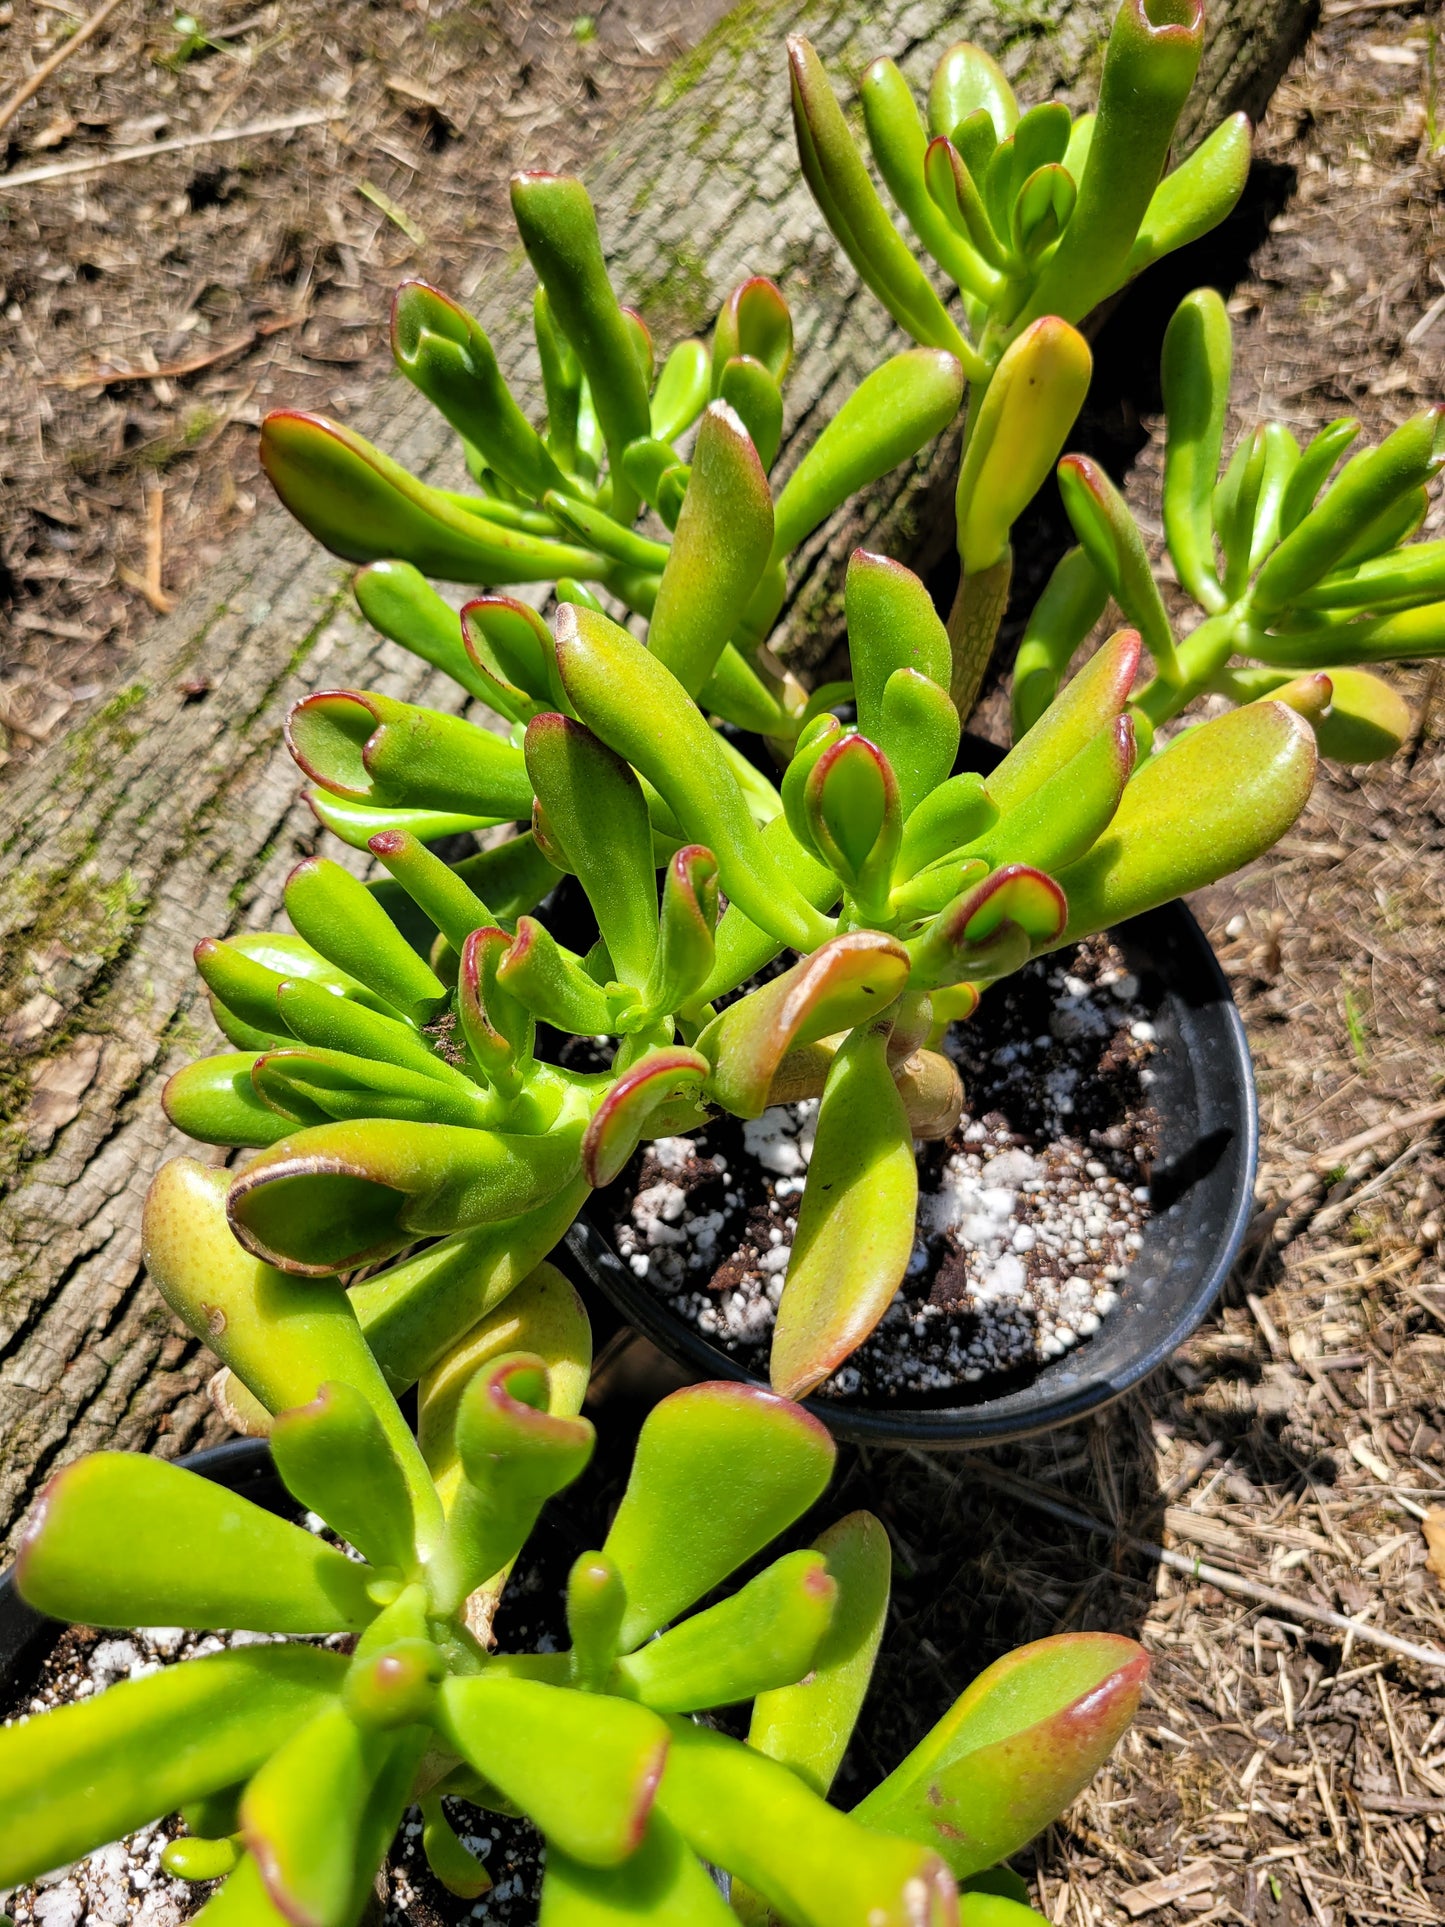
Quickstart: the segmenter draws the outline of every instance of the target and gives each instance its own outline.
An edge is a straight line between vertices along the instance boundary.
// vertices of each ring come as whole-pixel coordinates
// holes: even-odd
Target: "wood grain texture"
[[[217,1040],[197,991],[190,952],[197,939],[274,921],[286,871],[319,842],[280,737],[287,706],[309,690],[341,684],[456,708],[460,692],[364,627],[346,598],[347,572],[275,507],[265,507],[197,594],[151,633],[137,679],[17,774],[0,796],[0,1085],[6,1120],[0,1154],[0,1535],[11,1537],[46,1474],[82,1451],[105,1445],[179,1453],[214,1431],[203,1387],[215,1361],[176,1324],[142,1275],[139,1214],[153,1170],[188,1145],[166,1126],[157,1095],[166,1075]],[[788,290],[799,332],[780,475],[784,475],[853,382],[894,345],[886,315],[857,285],[796,176],[782,54],[784,32],[806,30],[837,77],[888,50],[919,85],[949,41],[970,36],[997,50],[1027,99],[1057,93],[1080,108],[1091,89],[1111,9],[1109,0],[950,5],[943,0],[886,0],[860,31],[858,5],[832,0],[740,5],[664,82],[654,102],[592,173],[603,234],[625,297],[643,310],[662,344],[709,321],[726,289],[748,271],[773,274]],[[860,539],[918,562],[947,541],[947,447],[888,482],[813,539],[796,562],[786,647],[805,662],[837,612],[842,557]],[[1258,113],[1308,21],[1300,0],[1230,0],[1217,5],[1187,132],[1201,132],[1238,106]],[[438,417],[401,383],[386,383],[355,423],[419,474],[455,486],[463,480],[455,442]],[[481,290],[476,303],[522,389],[537,394],[527,328],[531,277],[515,269]]]

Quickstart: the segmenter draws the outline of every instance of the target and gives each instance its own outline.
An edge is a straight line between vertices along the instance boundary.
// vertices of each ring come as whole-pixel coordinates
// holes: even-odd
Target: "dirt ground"
[[[1445,1172],[1440,1119],[1445,1092],[1445,677],[1413,669],[1400,677],[1420,716],[1415,742],[1389,767],[1324,775],[1306,816],[1271,858],[1198,904],[1246,1014],[1259,1072],[1265,1153],[1254,1237],[1221,1307],[1166,1371],[1095,1424],[962,1464],[845,1452],[827,1512],[868,1503],[887,1520],[898,1555],[894,1618],[851,1772],[861,1786],[885,1770],[980,1667],[1017,1641],[1082,1626],[1136,1632],[1155,1658],[1144,1714],[1094,1789],[1019,1862],[1054,1924],[1248,1922],[1263,1927],[1445,1921],[1445,1674],[1370,1645],[1369,1628],[1445,1650],[1445,1573],[1428,1570],[1421,1515],[1445,1501]],[[122,125],[165,113],[167,136],[314,102],[317,65],[361,112],[345,148],[327,130],[155,160],[0,200],[8,280],[0,489],[11,597],[0,697],[16,748],[63,727],[68,705],[144,642],[147,490],[163,489],[162,587],[175,594],[251,507],[253,424],[272,393],[342,408],[376,376],[386,286],[414,268],[472,285],[509,234],[493,183],[520,158],[571,159],[645,89],[675,29],[720,5],[598,7],[595,41],[575,35],[566,7],[248,10],[241,0],[210,22],[224,49],[157,66],[174,37],[159,5],[94,44],[7,130],[13,169],[146,137]],[[1216,253],[1236,317],[1238,423],[1269,409],[1305,433],[1348,411],[1377,439],[1445,387],[1445,52],[1426,6],[1335,3],[1282,86],[1262,132],[1249,201]],[[1114,383],[1100,442],[1141,451],[1129,487],[1145,519],[1157,522],[1158,449],[1147,389]],[[1358,1620],[1358,1635],[1304,1623],[1159,1564],[1144,1541]],[[66,386],[54,376],[170,364],[225,348],[209,369]],[[0,45],[58,30],[75,8],[33,16],[0,8]],[[1142,362],[1134,317],[1100,338],[1099,360]],[[1097,1532],[1064,1522],[1050,1505],[1089,1515]]]
[[[471,296],[516,242],[505,199],[508,174],[521,166],[577,167],[643,99],[664,67],[726,10],[727,0],[317,0],[208,0],[195,35],[176,31],[180,9],[156,0],[128,0],[0,132],[0,166],[12,173],[93,160],[101,169],[32,186],[0,187],[0,753],[17,754],[63,730],[72,707],[110,685],[154,616],[200,577],[257,504],[256,428],[269,405],[321,406],[342,419],[389,365],[384,328],[394,282],[415,273]],[[6,95],[93,11],[89,0],[0,0],[0,94]],[[297,130],[218,144],[204,137],[299,113],[345,115]],[[117,164],[120,151],[199,136],[187,150]]]

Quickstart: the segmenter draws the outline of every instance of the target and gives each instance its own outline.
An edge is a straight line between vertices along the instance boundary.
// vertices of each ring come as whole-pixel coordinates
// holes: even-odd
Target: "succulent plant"
[[[787,741],[808,711],[805,692],[759,652],[783,604],[788,554],[851,494],[915,454],[957,414],[964,378],[954,355],[931,346],[906,349],[877,366],[847,398],[774,499],[767,480],[782,439],[784,385],[793,355],[793,319],[775,284],[753,276],[731,291],[708,343],[681,340],[657,370],[646,322],[619,304],[608,276],[594,211],[580,181],[536,172],[513,179],[512,210],[538,281],[533,322],[548,415],[545,433],[536,431],[513,396],[486,331],[451,298],[420,280],[402,283],[392,304],[391,339],[396,365],[458,432],[477,491],[460,493],[422,483],[352,430],[317,415],[278,410],[264,421],[260,456],[281,499],[317,538],[346,560],[385,565],[358,588],[366,616],[491,703],[485,616],[465,653],[449,610],[424,588],[423,576],[485,587],[557,582],[564,600],[598,588],[648,622],[651,645],[718,716]],[[686,459],[675,444],[697,427]],[[652,533],[633,526],[650,510]]]
[[[1110,596],[1143,635],[1156,672],[1133,700],[1139,712],[1161,725],[1203,692],[1241,703],[1272,694],[1312,717],[1322,752],[1356,764],[1395,753],[1410,728],[1409,709],[1397,690],[1361,666],[1445,654],[1445,541],[1411,542],[1427,512],[1427,487],[1445,467],[1445,407],[1433,407],[1405,421],[1377,448],[1358,451],[1330,478],[1360,432],[1360,423],[1345,417],[1321,429],[1303,450],[1287,427],[1270,421],[1240,439],[1220,473],[1233,350],[1225,303],[1213,289],[1201,289],[1181,303],[1166,332],[1161,366],[1167,423],[1162,523],[1176,579],[1194,606],[1196,626],[1179,639],[1153,577],[1143,536],[1118,491],[1099,465],[1082,455],[1065,456],[1058,471],[1062,497],[1080,546],[1063,557],[1041,599],[1015,664],[1014,731],[1022,733],[1045,711],[1064,668]]]
[[[196,956],[222,1030],[238,1049],[179,1071],[166,1092],[171,1120],[201,1139],[258,1151],[229,1181],[229,1222],[248,1250],[298,1275],[325,1275],[383,1261],[423,1237],[441,1241],[355,1288],[364,1330],[395,1385],[410,1383],[556,1241],[589,1192],[617,1177],[641,1139],[698,1128],[715,1107],[746,1119],[783,1100],[820,1097],[815,1150],[778,1311],[771,1366],[774,1389],[799,1398],[826,1380],[876,1325],[901,1282],[915,1241],[916,1139],[947,1134],[962,1109],[957,1071],[933,1045],[989,984],[1043,951],[1077,940],[1239,867],[1283,835],[1307,800],[1317,755],[1310,725],[1282,701],[1254,701],[1152,750],[1148,717],[1130,706],[1141,642],[1123,631],[1098,651],[988,778],[953,772],[961,725],[948,693],[949,640],[921,581],[896,563],[859,551],[849,566],[846,599],[858,726],[818,714],[800,733],[778,789],[727,745],[674,667],[598,610],[564,603],[553,631],[522,604],[490,597],[484,615],[521,743],[369,693],[319,693],[296,706],[288,733],[324,816],[355,803],[389,881],[374,891],[329,859],[307,859],[291,874],[283,898],[296,933],[202,942]],[[573,873],[596,922],[590,948],[570,950],[530,911],[562,871]],[[457,823],[527,815],[530,829],[451,867],[426,842]],[[606,1069],[571,1071],[538,1048],[559,1033],[608,1040]],[[798,959],[769,981],[755,981],[787,950]],[[386,911],[400,897],[411,940]]]
[[[894,62],[877,58],[865,69],[858,90],[867,142],[879,175],[917,244],[957,290],[957,305],[948,304],[885,208],[814,48],[802,37],[788,42],[793,114],[801,167],[821,212],[861,279],[914,341],[955,355],[970,385],[957,490],[957,536],[962,578],[948,625],[954,649],[952,694],[964,715],[972,707],[1007,601],[1011,571],[1010,530],[1061,452],[1087,390],[1092,360],[1078,325],[1145,268],[1223,221],[1241,196],[1249,166],[1251,131],[1243,113],[1227,118],[1177,167],[1166,173],[1172,142],[1198,67],[1205,29],[1202,0],[1122,0],[1105,51],[1095,111],[1076,118],[1057,100],[1021,109],[1006,75],[986,50],[965,41],[950,47],[934,70],[923,113]]]
[[[957,1882],[984,1875],[987,1890],[964,1900],[969,1927],[1027,1927],[1017,1876],[984,1872],[1024,1844],[1085,1785],[1131,1719],[1148,1664],[1137,1644],[1106,1633],[1065,1635],[1019,1649],[988,1668],[893,1773],[848,1814],[825,1799],[864,1699],[888,1606],[890,1551],[880,1522],[858,1511],[714,1597],[820,1498],[833,1468],[834,1444],[817,1420],[773,1395],[730,1385],[695,1385],[661,1402],[643,1424],[625,1493],[599,1548],[576,1559],[566,1586],[567,1651],[498,1652],[490,1631],[498,1598],[544,1504],[588,1465],[594,1429],[581,1415],[591,1337],[572,1288],[540,1266],[425,1377],[414,1438],[377,1366],[348,1295],[336,1281],[298,1281],[247,1256],[227,1236],[222,1175],[183,1159],[162,1171],[147,1206],[146,1256],[165,1297],[271,1415],[271,1453],[296,1506],[318,1514],[354,1554],[191,1472],[147,1456],[105,1451],[74,1462],[50,1481],[27,1533],[16,1572],[21,1595],[44,1612],[99,1627],[166,1625],[293,1636],[200,1656],[0,1730],[0,1886],[29,1880],[153,1819],[180,1811],[187,1829],[164,1850],[167,1869],[191,1880],[225,1879],[197,1916],[217,1926],[355,1927],[405,1810],[420,1805],[426,1858],[446,1888],[475,1899],[491,1882],[448,1820],[446,1798],[530,1818],[545,1836],[544,1927],[735,1920],[708,1869],[730,1873],[738,1914],[812,1927],[946,1927],[960,1918]],[[692,1716],[752,1702],[746,1744]]]
[[[773,498],[770,486],[793,331],[778,289],[755,277],[728,298],[710,345],[681,343],[654,382],[647,333],[615,300],[586,191],[554,176],[519,176],[513,207],[539,282],[535,321],[549,417],[542,436],[521,415],[480,326],[431,288],[405,283],[393,314],[397,362],[460,431],[480,495],[445,497],[316,417],[271,417],[262,452],[284,501],[336,551],[363,562],[355,592],[367,617],[491,708],[507,735],[371,691],[323,690],[295,706],[287,735],[319,820],[389,873],[372,885],[325,858],[302,863],[284,892],[294,932],[202,943],[196,957],[232,1052],[183,1070],[167,1090],[171,1118],[197,1138],[259,1152],[230,1182],[227,1210],[246,1248],[293,1273],[323,1276],[408,1256],[355,1287],[362,1324],[393,1386],[409,1385],[548,1252],[595,1187],[615,1179],[641,1141],[801,1098],[820,1099],[815,1153],[780,1298],[770,1366],[775,1390],[800,1398],[824,1383],[883,1317],[914,1249],[917,1139],[948,1134],[963,1101],[941,1034],[1022,963],[1222,876],[1267,850],[1304,808],[1320,745],[1357,760],[1398,743],[1409,720],[1398,696],[1355,665],[1444,636],[1438,543],[1404,547],[1441,458],[1437,415],[1422,415],[1320,492],[1348,434],[1336,423],[1301,454],[1284,428],[1259,430],[1218,477],[1229,376],[1228,323],[1217,295],[1190,296],[1166,338],[1166,531],[1177,571],[1203,619],[1176,639],[1133,520],[1096,463],[1068,455],[1058,473],[1080,543],[1056,568],[1026,630],[1014,682],[1015,747],[989,778],[954,769],[962,725],[1008,584],[1010,525],[1063,446],[1090,372],[1078,322],[1140,269],[1222,218],[1241,190],[1249,127],[1237,116],[1166,177],[1168,143],[1198,64],[1202,20],[1194,0],[1122,0],[1104,60],[1097,117],[1046,104],[1022,114],[998,66],[976,47],[953,47],[934,74],[926,128],[896,68],[878,61],[863,79],[864,118],[879,171],[923,244],[958,284],[960,328],[885,212],[813,51],[790,44],[795,126],[807,181],[862,277],[919,344],[868,376]],[[783,559],[849,493],[915,452],[957,411],[966,376],[971,396],[958,486],[963,598],[945,625],[916,576],[859,550],[844,584],[851,679],[805,695],[762,647],[783,598]],[[556,621],[494,588],[453,611],[425,573],[486,580],[558,579]],[[539,910],[565,872],[592,918],[572,948]],[[1062,678],[1111,595],[1132,624]],[[455,864],[435,852],[449,835],[524,827]],[[756,767],[718,717],[763,735],[781,779]],[[1205,692],[1235,703],[1224,715],[1174,728],[1188,700]],[[645,641],[607,615],[600,594],[648,619]],[[598,1039],[592,1070],[557,1039]],[[1136,692],[1142,639],[1154,673]],[[646,506],[661,537],[632,526]]]

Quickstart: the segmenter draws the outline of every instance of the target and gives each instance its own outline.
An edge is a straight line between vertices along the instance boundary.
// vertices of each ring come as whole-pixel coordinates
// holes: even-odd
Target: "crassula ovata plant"
[[[1057,100],[1022,109],[1003,70],[985,50],[964,41],[948,49],[932,76],[923,113],[899,68],[885,57],[868,64],[857,87],[867,144],[888,194],[908,225],[911,246],[885,208],[814,48],[802,37],[788,42],[793,117],[801,167],[819,209],[859,276],[906,334],[957,355],[969,385],[956,494],[956,530],[961,580],[947,624],[953,649],[952,695],[963,714],[973,707],[1006,608],[1012,571],[1011,530],[1061,451],[1088,389],[1092,357],[1079,325],[1146,267],[1214,227],[1231,212],[1244,188],[1250,157],[1250,126],[1243,113],[1223,121],[1181,164],[1168,172],[1171,145],[1198,69],[1204,38],[1203,0],[1122,0],[1105,50],[1095,111],[1075,117]],[[916,245],[955,287],[955,299],[946,303],[916,255]]]
[[[225,1884],[205,1904],[216,1926],[354,1927],[401,1813],[420,1801],[431,1865],[462,1896],[486,1882],[449,1827],[444,1796],[529,1815],[548,1840],[542,1927],[598,1927],[628,1919],[1019,1927],[1031,1917],[996,1865],[1064,1807],[1123,1730],[1143,1679],[1139,1649],[1101,1634],[1042,1642],[991,1667],[889,1779],[846,1816],[825,1800],[864,1693],[887,1601],[887,1539],[859,1513],[704,1605],[820,1496],[833,1451],[818,1422],[777,1396],[714,1385],[676,1394],[646,1422],[622,1511],[567,1587],[568,1653],[497,1653],[491,1628],[506,1577],[545,1501],[586,1466],[589,1337],[568,1286],[542,1262],[596,1186],[616,1178],[641,1140],[815,1096],[817,1141],[777,1320],[772,1383],[793,1399],[823,1385],[887,1309],[913,1249],[917,1140],[950,1131],[963,1095],[940,1034],[1021,963],[1229,872],[1271,847],[1307,801],[1319,747],[1353,761],[1391,751],[1408,726],[1400,700],[1358,665],[1445,650],[1440,544],[1408,545],[1440,458],[1437,418],[1423,416],[1328,480],[1350,430],[1336,423],[1302,451],[1273,424],[1242,443],[1220,476],[1230,360],[1223,306],[1207,290],[1184,303],[1166,342],[1165,536],[1178,581],[1202,619],[1179,634],[1129,512],[1096,464],[1067,455],[1059,479],[1077,536],[1029,622],[1014,683],[1015,746],[988,778],[954,768],[1008,591],[1011,526],[1066,444],[1091,372],[1079,323],[1145,266],[1226,214],[1242,187],[1249,131],[1238,117],[1163,174],[1203,32],[1196,5],[1124,0],[1105,58],[1097,117],[1018,105],[995,62],[966,45],[944,56],[922,119],[890,62],[864,75],[864,125],[883,182],[958,296],[944,301],[890,220],[812,49],[790,49],[795,123],[807,182],[861,277],[916,342],[869,375],[774,492],[793,325],[778,288],[753,276],[726,301],[710,343],[679,343],[656,370],[647,326],[617,303],[581,184],[520,176],[512,200],[539,286],[533,317],[548,421],[539,433],[513,398],[484,330],[442,293],[408,282],[392,315],[397,363],[459,431],[473,490],[423,485],[346,428],[290,412],[268,418],[262,457],[283,501],[358,574],[362,612],[503,719],[500,731],[369,691],[324,691],[296,705],[287,732],[319,821],[386,874],[308,858],[286,884],[287,931],[203,941],[196,959],[230,1050],[180,1071],[166,1093],[171,1119],[199,1140],[254,1153],[227,1173],[180,1161],[163,1171],[148,1207],[147,1260],[168,1302],[222,1359],[216,1401],[239,1429],[269,1436],[283,1481],[361,1560],[182,1471],[122,1455],[93,1456],[57,1476],[26,1542],[19,1585],[37,1606],[98,1625],[189,1624],[333,1639],[220,1652],[0,1733],[0,1883],[26,1879],[160,1813],[186,1813],[169,1865]],[[844,586],[851,678],[808,694],[768,651],[791,553],[845,501],[946,430],[967,402],[957,496],[962,589],[948,623],[900,563],[858,551]],[[593,921],[584,945],[566,946],[539,912],[565,875]],[[692,1721],[698,1711],[754,1700],[748,1745]],[[1112,597],[1130,624],[1067,672]],[[556,589],[553,619],[502,591],[526,582]],[[764,737],[774,760],[760,769],[716,719]],[[457,614],[426,578],[484,589]],[[566,1037],[600,1040],[596,1069],[573,1069]],[[489,846],[452,862],[444,839],[480,830]],[[394,1400],[418,1386],[417,1438]],[[1195,695],[1224,712],[1180,721]],[[709,1867],[733,1875],[730,1916]]]
[[[287,505],[337,552],[363,561],[356,598],[375,626],[449,673],[507,723],[507,735],[370,691],[324,691],[296,705],[287,732],[319,820],[390,873],[369,886],[324,857],[301,864],[284,893],[294,932],[203,942],[196,957],[232,1052],[183,1070],[167,1091],[171,1118],[197,1138],[260,1152],[231,1182],[230,1222],[248,1249],[296,1273],[335,1274],[441,1239],[356,1289],[363,1322],[395,1384],[405,1385],[551,1248],[594,1187],[616,1178],[640,1140],[697,1128],[716,1107],[746,1119],[783,1100],[820,1098],[816,1147],[776,1319],[771,1382],[795,1398],[823,1384],[882,1318],[913,1252],[917,1139],[948,1134],[962,1100],[940,1033],[1020,964],[1226,874],[1268,849],[1304,808],[1319,742],[1353,757],[1387,752],[1408,725],[1400,698],[1351,660],[1434,645],[1439,545],[1405,547],[1440,459],[1436,416],[1423,416],[1327,482],[1346,424],[1301,451],[1283,428],[1258,431],[1219,476],[1229,372],[1228,320],[1208,290],[1184,303],[1166,339],[1166,528],[1176,569],[1204,619],[1177,639],[1132,517],[1096,463],[1068,455],[1058,473],[1081,544],[1061,561],[1028,624],[1014,681],[1015,747],[989,778],[955,772],[963,693],[977,687],[979,629],[941,622],[923,585],[895,561],[858,551],[845,582],[850,680],[806,696],[759,646],[781,602],[783,558],[851,491],[923,445],[972,386],[959,498],[960,538],[992,516],[994,562],[965,548],[965,582],[1007,562],[1009,526],[1067,435],[1089,369],[1071,323],[1152,259],[1215,221],[1237,195],[1248,130],[1234,122],[1159,185],[1164,153],[1198,58],[1199,19],[1152,19],[1126,0],[1108,45],[1097,121],[1018,107],[994,62],[966,45],[945,56],[930,95],[932,146],[887,62],[868,70],[865,114],[880,169],[923,241],[936,236],[941,181],[981,178],[996,237],[1019,230],[1003,267],[959,284],[966,343],[887,219],[811,50],[791,49],[795,120],[807,178],[861,273],[923,341],[865,380],[772,498],[792,323],[773,284],[749,279],[726,301],[711,344],[680,344],[653,384],[651,344],[611,291],[585,190],[553,176],[519,176],[513,206],[540,283],[534,315],[549,421],[540,436],[511,397],[480,327],[421,283],[400,290],[392,330],[398,363],[459,427],[480,494],[444,497],[318,417],[271,416],[262,455]],[[1064,305],[1078,381],[1053,382],[1038,307],[1093,231],[1090,267]],[[454,612],[424,578],[548,579],[562,568],[553,622],[493,587]],[[593,920],[576,950],[533,915],[565,872],[575,877]],[[1111,596],[1133,624],[1063,678]],[[444,836],[527,826],[456,864],[431,850]],[[609,1041],[590,1072],[554,1061],[557,1034]],[[782,774],[749,761],[717,717],[763,733]],[[1155,741],[1201,692],[1237,706]],[[1041,174],[1060,198],[1041,226],[1023,220]],[[647,620],[645,641],[609,616],[598,595]],[[632,528],[647,503],[664,541]],[[673,443],[696,420],[690,460]]]
[[[708,1383],[672,1394],[644,1422],[626,1489],[599,1548],[576,1559],[566,1584],[566,1651],[496,1651],[490,1621],[543,1504],[586,1468],[594,1429],[579,1413],[590,1366],[590,1331],[571,1286],[542,1265],[423,1380],[417,1437],[407,1428],[340,1282],[296,1281],[241,1252],[225,1225],[223,1175],[179,1159],[160,1178],[146,1207],[146,1259],[167,1300],[271,1416],[271,1453],[296,1504],[321,1516],[357,1557],[189,1471],[139,1454],[96,1453],[55,1475],[29,1527],[16,1573],[22,1596],[48,1613],[110,1628],[152,1624],[301,1636],[213,1652],[0,1730],[0,1886],[31,1879],[145,1822],[180,1810],[186,1829],[164,1849],[169,1872],[218,1885],[197,1915],[212,1927],[356,1927],[403,1813],[420,1804],[426,1857],[444,1887],[474,1901],[491,1881],[453,1828],[444,1799],[532,1819],[546,1842],[542,1927],[596,1927],[641,1920],[695,1927],[737,1919],[815,1927],[1028,1927],[1021,1880],[996,1866],[1063,1809],[1110,1751],[1135,1710],[1148,1663],[1136,1643],[1104,1632],[1058,1636],[1018,1650],[987,1669],[889,1777],[846,1814],[826,1801],[866,1693],[887,1610],[891,1554],[880,1522],[858,1511],[713,1597],[809,1509],[828,1485],[836,1449],[824,1426],[797,1406],[755,1389]],[[700,1710],[752,1702],[746,1744],[693,1719]],[[710,1869],[732,1876],[730,1910]]]

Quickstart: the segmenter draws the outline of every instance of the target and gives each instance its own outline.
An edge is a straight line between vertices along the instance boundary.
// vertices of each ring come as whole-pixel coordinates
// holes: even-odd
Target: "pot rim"
[[[1177,899],[1111,930],[1115,940],[1137,939],[1147,925],[1167,919],[1188,959],[1197,1004],[1207,1005],[1216,1016],[1216,1061],[1195,1071],[1227,1095],[1237,1171],[1226,1215],[1209,1240],[1210,1258],[1164,1320],[1147,1321],[1136,1349],[1107,1373],[1068,1387],[1050,1386],[1050,1364],[1025,1388],[959,1405],[900,1406],[866,1398],[847,1402],[811,1397],[801,1402],[842,1440],[929,1450],[971,1449],[1034,1436],[1105,1409],[1158,1369],[1200,1324],[1216,1300],[1239,1253],[1251,1217],[1258,1152],[1257,1096],[1247,1036],[1227,979],[1200,924],[1184,901]],[[725,1378],[767,1389],[767,1380],[736,1361],[635,1278],[584,1210],[565,1236],[564,1245],[575,1266],[632,1326],[678,1364],[706,1378]],[[1093,1338],[1053,1365],[1086,1358]]]

